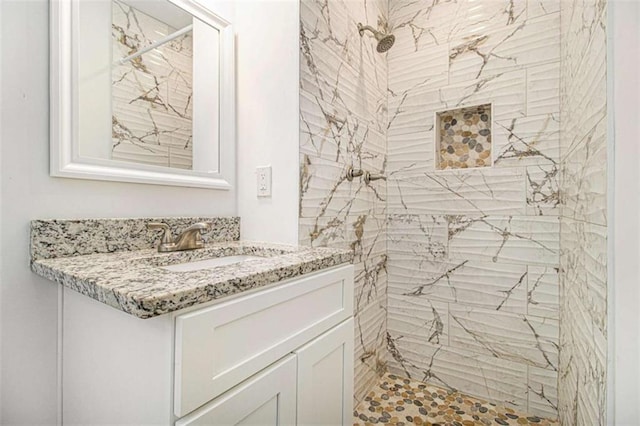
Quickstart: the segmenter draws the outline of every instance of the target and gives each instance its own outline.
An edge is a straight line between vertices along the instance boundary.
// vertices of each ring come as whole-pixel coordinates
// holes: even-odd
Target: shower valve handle
[[[381,180],[385,180],[386,182],[386,178],[384,175],[378,174],[372,174],[369,172],[365,172],[364,177],[365,184],[369,185],[371,181]]]
[[[362,176],[364,173],[364,171],[360,169],[354,169],[351,165],[347,171],[346,176],[346,177],[349,182],[353,181],[354,178]]]

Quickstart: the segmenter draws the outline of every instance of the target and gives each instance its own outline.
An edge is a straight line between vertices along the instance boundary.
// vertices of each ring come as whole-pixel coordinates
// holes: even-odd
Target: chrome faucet
[[[188,250],[203,248],[204,244],[201,235],[204,231],[208,231],[211,227],[210,223],[200,222],[192,225],[185,230],[174,240],[170,229],[167,224],[158,222],[153,222],[146,225],[149,230],[155,230],[159,229],[164,231],[161,242],[158,246],[158,252],[170,252]]]

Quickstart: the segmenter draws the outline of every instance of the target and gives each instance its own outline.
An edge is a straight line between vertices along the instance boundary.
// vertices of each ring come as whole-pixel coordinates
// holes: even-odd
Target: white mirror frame
[[[235,100],[234,59],[234,36],[231,24],[193,0],[167,0],[220,31],[220,65],[219,166],[217,174],[130,163],[131,166],[124,162],[105,159],[83,158],[79,156],[79,141],[73,123],[74,95],[77,91],[77,82],[73,81],[74,69],[77,64],[73,46],[77,35],[77,30],[73,28],[73,3],[82,0],[50,0],[50,176],[60,177],[141,183],[219,189],[230,190],[235,167]]]

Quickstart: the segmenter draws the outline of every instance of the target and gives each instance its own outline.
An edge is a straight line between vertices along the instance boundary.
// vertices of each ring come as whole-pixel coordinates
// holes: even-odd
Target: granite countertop
[[[108,305],[140,318],[149,318],[225,297],[294,277],[351,262],[353,258],[351,251],[337,249],[300,247],[253,242],[226,241],[209,243],[202,249],[169,253],[159,253],[154,249],[146,249],[39,259],[32,260],[31,267],[35,273]],[[261,258],[218,267],[186,272],[173,272],[160,268],[164,266],[230,255],[253,255]]]

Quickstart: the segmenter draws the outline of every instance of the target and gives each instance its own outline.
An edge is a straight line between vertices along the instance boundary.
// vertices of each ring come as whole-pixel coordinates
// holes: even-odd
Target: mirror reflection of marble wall
[[[78,72],[78,103],[77,116],[79,157],[117,165],[121,167],[145,169],[158,167],[209,173],[219,172],[220,54],[220,31],[167,0],[96,0],[79,3]],[[123,60],[151,46],[156,47],[128,60]]]
[[[193,141],[193,39],[191,31],[172,40],[148,52],[122,64],[118,61],[181,29],[159,20],[121,1],[112,0],[112,53],[114,64],[111,75],[112,79],[112,159],[166,167],[192,169]],[[188,15],[186,25],[191,25]]]

